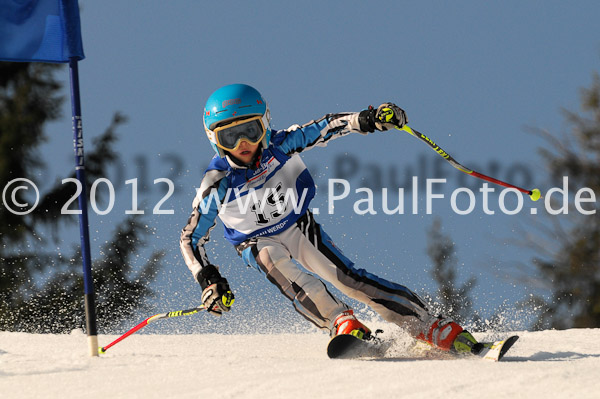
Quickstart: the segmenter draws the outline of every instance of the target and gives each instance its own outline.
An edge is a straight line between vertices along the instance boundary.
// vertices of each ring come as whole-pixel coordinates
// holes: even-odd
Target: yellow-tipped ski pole
[[[528,190],[505,182],[488,176],[465,167],[458,162],[451,156],[435,143],[435,142],[425,135],[406,125],[402,127],[396,127],[396,129],[407,132],[408,133],[424,142],[455,168],[467,174],[502,186],[515,189],[528,195],[533,201],[537,201],[542,197],[539,189]]]

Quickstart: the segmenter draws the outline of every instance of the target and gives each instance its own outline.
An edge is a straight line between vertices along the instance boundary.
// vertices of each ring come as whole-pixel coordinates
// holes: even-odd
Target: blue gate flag
[[[80,24],[78,0],[0,0],[0,60],[10,61],[64,63],[71,59],[80,60],[84,58]]]

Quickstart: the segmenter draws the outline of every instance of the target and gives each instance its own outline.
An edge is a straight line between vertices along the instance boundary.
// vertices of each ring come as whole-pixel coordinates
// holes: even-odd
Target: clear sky
[[[579,88],[587,86],[599,64],[600,42],[598,23],[600,4],[596,1],[514,1],[492,2],[468,1],[378,2],[356,1],[225,1],[81,1],[81,17],[85,59],[80,64],[84,134],[88,149],[93,138],[101,134],[115,111],[126,113],[130,121],[119,130],[121,162],[109,177],[117,190],[116,206],[108,216],[91,215],[92,257],[100,256],[98,249],[131,204],[131,188],[124,180],[135,178],[150,184],[138,194],[147,224],[158,230],[151,245],[168,251],[157,285],[157,311],[199,304],[200,293],[178,252],[179,233],[191,211],[191,202],[205,166],[213,155],[202,128],[202,111],[206,98],[216,89],[228,83],[248,83],[259,89],[270,105],[275,130],[301,124],[331,112],[356,111],[391,100],[405,109],[412,127],[428,135],[464,165],[518,185],[547,188],[545,171],[536,150],[545,142],[526,131],[528,126],[559,132],[566,126],[560,108],[579,110]],[[523,237],[519,229],[537,235],[530,216],[531,201],[525,198],[525,210],[518,215],[508,216],[498,212],[498,195],[489,196],[497,211],[494,216],[483,213],[481,193],[476,192],[476,211],[467,216],[456,215],[449,207],[452,190],[464,185],[476,190],[481,184],[451,167],[422,143],[402,132],[388,132],[340,139],[302,155],[318,184],[318,198],[312,205],[321,209],[318,219],[340,248],[362,267],[423,293],[436,288],[429,274],[431,262],[426,253],[427,231],[437,215],[456,245],[461,281],[473,275],[478,278],[475,307],[485,312],[505,301],[513,302],[532,292],[545,293],[525,283],[518,265],[529,264],[534,252],[514,243]],[[224,239],[220,226],[212,232],[214,259],[239,293],[236,304],[248,310],[289,305],[282,299],[269,299],[280,294],[259,273],[246,268]],[[447,198],[435,201],[432,215],[425,214],[424,198],[419,199],[419,215],[411,215],[411,191],[406,192],[405,215],[383,215],[380,194],[375,195],[377,215],[357,216],[351,206],[365,196],[353,191],[361,187],[388,188],[397,204],[397,189],[413,178],[445,177],[449,182],[438,189]],[[65,105],[64,119],[51,125],[44,153],[51,164],[44,177],[51,181],[61,179],[73,169],[69,103]],[[327,178],[347,177],[353,194],[337,204],[334,215],[327,215]],[[152,181],[164,177],[174,180],[176,191],[162,207],[174,210],[174,215],[151,215],[151,210],[163,193]],[[62,245],[79,240],[76,228]]]

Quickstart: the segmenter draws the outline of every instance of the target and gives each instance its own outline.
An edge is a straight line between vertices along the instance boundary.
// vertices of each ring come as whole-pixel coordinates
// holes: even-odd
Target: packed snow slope
[[[327,335],[319,333],[298,334],[228,335],[209,334],[181,335],[135,334],[116,345],[99,358],[87,357],[87,338],[80,332],[64,335],[40,335],[0,332],[0,398],[249,398],[446,398],[600,398],[600,329],[573,329],[564,331],[518,332],[521,337],[502,362],[492,363],[473,358],[461,359],[420,358],[411,351],[411,339],[400,332],[393,333],[397,343],[389,351],[386,358],[374,360],[329,360],[326,355]],[[107,345],[116,336],[100,336],[101,344]],[[489,334],[475,334],[478,339],[494,338]]]

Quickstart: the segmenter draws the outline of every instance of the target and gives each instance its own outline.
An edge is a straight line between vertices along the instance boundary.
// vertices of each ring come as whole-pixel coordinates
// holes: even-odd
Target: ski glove
[[[207,265],[199,273],[197,278],[203,291],[201,297],[203,305],[208,312],[214,315],[220,316],[224,312],[228,312],[233,304],[234,302],[234,295],[232,292],[226,279],[221,276],[216,266],[212,265]]]
[[[382,103],[376,110],[371,106],[366,110],[360,112],[359,119],[360,129],[365,132],[372,132],[376,129],[381,131],[385,131],[396,127],[400,128],[408,122],[405,111],[393,103]]]

